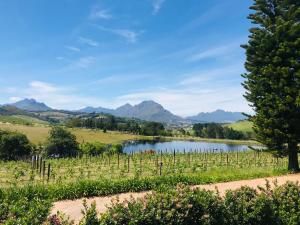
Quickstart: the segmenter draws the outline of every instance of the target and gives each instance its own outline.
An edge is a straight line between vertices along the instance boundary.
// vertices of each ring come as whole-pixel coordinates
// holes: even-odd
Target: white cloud
[[[158,13],[160,10],[163,4],[166,0],[154,0],[152,1],[153,13],[154,15]]]
[[[161,104],[169,110],[175,114],[183,116],[188,116],[197,114],[200,112],[208,112],[213,111],[217,109],[222,109],[230,111],[236,111],[249,112],[251,111],[245,100],[244,101],[243,96],[244,91],[242,87],[225,87],[212,90],[206,89],[194,90],[184,89],[180,90],[174,89],[156,89],[148,91],[142,92],[133,93],[121,96],[117,99],[121,102],[128,102],[132,104],[136,104],[142,101],[151,99]]]
[[[127,42],[131,43],[135,43],[137,40],[139,34],[137,32],[127,29],[111,29],[100,26],[97,26],[100,30],[112,33],[122,37],[126,39],[127,41]]]
[[[239,75],[243,73],[244,69],[239,62],[235,65],[230,65],[226,67],[216,68],[208,70],[202,70],[194,72],[189,74],[186,74],[182,77],[184,77],[180,82],[181,85],[190,86],[199,86],[199,84],[206,85],[207,85],[207,82],[210,82],[210,84],[214,83],[214,84],[218,83],[219,80],[224,81],[224,77],[228,77],[227,78],[226,80],[230,81],[230,77],[234,76],[232,75],[237,75],[239,79],[240,77]]]
[[[104,77],[94,82],[91,83],[93,84],[110,85],[121,84],[119,83],[125,84],[129,82],[132,82],[145,79],[146,78],[153,77],[153,74],[145,74],[141,73],[137,74],[132,74],[121,74]]]
[[[99,43],[98,42],[88,38],[80,37],[79,36],[78,40],[80,43],[89,45],[90,46],[95,47],[99,46]]]
[[[95,57],[87,56],[89,57],[82,57],[72,65],[74,65],[74,67],[81,68],[87,68],[91,66],[93,63],[94,65],[95,59],[96,61]]]
[[[100,8],[96,8],[92,9],[92,10],[89,16],[90,21],[91,20],[102,19],[108,20],[113,18],[112,14],[110,14],[108,10],[98,9]]]
[[[242,50],[240,47],[241,43],[244,43],[245,38],[241,37],[241,38],[224,43],[214,43],[212,47],[203,46],[203,44],[197,45],[192,46],[194,47],[190,47],[177,51],[171,52],[162,56],[161,55],[161,59],[180,59],[184,60],[188,62],[193,62],[208,59],[228,60],[228,59],[235,60],[234,57],[236,58],[237,54],[240,54]]]
[[[29,83],[29,85],[32,89],[42,92],[53,93],[58,91],[59,89],[48,83],[43,82],[39,81],[33,81]]]
[[[231,44],[230,45],[226,45],[212,48],[208,49],[196,54],[192,55],[188,60],[189,61],[198,61],[204,59],[211,58],[215,58],[221,56],[223,56],[227,54],[234,49],[235,45]]]
[[[100,105],[109,106],[115,106],[109,101],[107,101],[100,98],[79,95],[77,90],[71,87],[65,87],[54,85],[55,84],[39,81],[31,81],[26,88],[16,90],[15,95],[8,99],[12,102],[26,98],[31,98],[35,99],[40,102],[43,102],[53,108],[58,109],[68,109],[70,110],[82,108],[84,106],[92,105],[93,106],[102,106]]]
[[[15,103],[13,102],[17,102],[23,99],[20,97],[12,96],[14,97],[10,97],[9,100],[10,102]]]
[[[86,57],[81,57],[78,59],[70,62],[67,66],[60,70],[60,72],[71,70],[78,69],[85,69],[91,67],[96,62],[96,58],[92,56],[84,56]]]
[[[65,46],[65,48],[71,51],[78,52],[82,51],[78,48],[74,46]]]
[[[142,90],[126,94],[117,98],[121,102],[128,102],[132,104],[136,104],[142,101],[151,99],[160,103],[172,112],[182,116],[194,115],[200,112],[206,112],[213,111],[217,109],[223,109],[229,111],[234,111],[251,112],[251,110],[243,96],[244,90],[240,84],[242,80],[240,75],[244,70],[241,63],[237,63],[237,64],[211,69],[195,71],[181,76],[181,80],[178,81],[176,85],[166,85],[165,87],[159,88],[155,87],[147,90]]]
[[[59,56],[55,58],[58,60],[61,60],[59,61],[66,59],[63,57]]]

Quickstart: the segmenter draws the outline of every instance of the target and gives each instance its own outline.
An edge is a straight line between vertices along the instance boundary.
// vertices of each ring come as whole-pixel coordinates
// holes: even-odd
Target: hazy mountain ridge
[[[135,118],[143,120],[160,122],[167,123],[179,123],[180,121],[184,121],[184,119],[171,113],[171,112],[165,109],[159,104],[153,101],[144,101],[134,106],[130,105],[131,104],[126,104],[114,110],[115,109],[110,109],[99,107],[100,108],[87,107],[77,111],[88,113],[108,113],[116,116],[123,117]]]
[[[12,104],[8,104],[11,106],[13,106],[20,109],[28,111],[50,111],[53,109],[49,107],[44,103],[38,102],[34,99],[24,99]]]
[[[194,122],[206,122],[225,123],[230,123],[235,122],[241,120],[245,120],[246,118],[247,117],[240,112],[229,112],[222,110],[219,109],[213,112],[201,113],[197,114],[199,115],[187,117],[186,119],[190,120]]]
[[[246,117],[240,112],[228,112],[220,109],[213,112],[201,113],[197,115],[184,118],[176,115],[167,110],[161,105],[151,100],[147,101],[144,101],[139,104],[135,105],[126,104],[115,109],[111,109],[102,107],[91,107],[91,106],[75,111],[69,111],[65,110],[65,112],[76,113],[100,113],[109,114],[120,117],[134,118],[143,120],[159,122],[171,124],[181,124],[204,123],[212,122],[219,123],[230,123],[246,119]],[[38,102],[33,99],[25,99],[12,104],[6,105],[6,107],[13,107],[15,112],[17,109],[25,111],[34,112],[48,112],[57,111],[50,108],[44,103]]]

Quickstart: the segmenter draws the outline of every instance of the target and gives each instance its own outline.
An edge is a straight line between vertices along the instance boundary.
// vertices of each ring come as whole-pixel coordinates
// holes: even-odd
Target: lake
[[[123,151],[127,153],[141,151],[149,150],[151,149],[157,151],[166,151],[171,152],[175,151],[182,152],[187,151],[185,152],[194,151],[214,151],[212,150],[218,151],[222,150],[223,151],[244,151],[249,149],[250,148],[246,145],[227,144],[223,143],[204,142],[194,141],[133,141],[125,143]],[[257,148],[257,146],[253,146],[251,147]]]

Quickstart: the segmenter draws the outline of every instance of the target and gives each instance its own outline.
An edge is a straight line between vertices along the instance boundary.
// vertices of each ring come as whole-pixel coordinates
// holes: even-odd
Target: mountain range
[[[30,111],[34,111],[32,112],[39,111],[49,111],[53,110],[44,103],[38,102],[34,99],[24,99],[12,104],[9,105],[23,110]]]
[[[246,118],[242,113],[238,112],[227,112],[223,110],[218,109],[217,111],[207,113],[203,112],[202,112],[195,116],[192,116],[185,118],[191,121],[200,122],[205,122],[224,123],[228,123],[237,122],[235,121],[246,119]]]
[[[98,108],[94,108],[94,110],[93,111],[91,107],[84,108],[78,111],[87,113],[92,111],[97,113],[106,113],[121,117],[136,118],[143,120],[159,122],[173,124],[180,123],[184,123],[185,121],[184,119],[171,113],[171,112],[165,109],[159,104],[153,101],[144,101],[139,104],[133,106],[129,104],[126,104],[114,110],[100,107]]]
[[[89,106],[76,111],[76,112],[81,113],[103,113],[121,117],[135,118],[148,121],[152,121],[173,124],[200,123],[210,122],[221,123],[226,123],[237,122],[235,121],[246,119],[246,118],[242,113],[238,112],[227,112],[223,110],[217,110],[213,112],[203,113],[199,113],[198,115],[184,118],[176,115],[167,110],[161,105],[155,102],[150,100],[151,101],[144,101],[136,105],[126,104],[122,106],[115,109],[112,109],[100,107],[93,107]],[[12,106],[26,111],[35,112],[52,111],[53,109],[48,106],[44,103],[38,102],[34,99],[25,99],[6,106]]]

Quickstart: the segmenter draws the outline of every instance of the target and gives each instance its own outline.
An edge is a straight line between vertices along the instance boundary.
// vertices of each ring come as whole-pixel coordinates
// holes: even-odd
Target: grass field
[[[252,126],[253,126],[252,122],[248,121],[238,121],[238,122],[226,125],[227,126],[235,130],[243,132],[253,132],[253,130]]]
[[[244,179],[277,175],[286,173],[287,163],[286,159],[275,158],[271,155],[267,153],[245,152],[233,152],[225,153],[207,151],[207,152],[180,153],[170,154],[166,153],[160,154],[142,153],[114,155],[103,155],[96,157],[87,157],[68,159],[53,159],[45,161],[45,173],[43,173],[43,162],[37,169],[33,169],[31,162],[0,162],[0,188],[14,184],[21,185],[42,183],[47,184],[48,164],[51,163],[50,171],[49,184],[64,184],[78,182],[82,180],[90,180],[94,181],[105,180],[118,180],[136,178],[151,178],[159,176],[181,175],[194,176],[206,183],[222,180],[222,181]]]
[[[75,135],[80,143],[85,142],[93,142],[97,141],[106,144],[112,144],[121,143],[125,141],[132,140],[144,140],[153,139],[153,137],[137,135],[122,133],[118,132],[108,131],[105,133],[100,130],[95,130],[79,128],[74,128],[69,130]],[[37,144],[45,142],[48,135],[50,128],[49,126],[39,124],[35,126],[31,126],[16,124],[0,123],[0,129],[2,129],[21,132],[27,136],[32,143]],[[233,144],[258,145],[258,143],[254,141],[240,140],[213,139],[209,139],[187,136],[183,137],[164,137],[165,140],[187,140],[200,141]]]
[[[44,125],[49,123],[45,122],[47,121],[39,120],[39,119],[24,115],[18,115],[8,116],[0,115],[0,122],[5,123],[18,124],[23,125],[27,125],[44,124]]]
[[[117,132],[108,131],[105,133],[101,131],[97,130],[98,131],[86,129],[77,129],[69,129],[72,133],[76,135],[77,139],[80,143],[85,142],[93,142],[97,141],[106,144],[110,144],[121,143],[127,140],[135,140],[142,139],[144,140],[152,137],[148,137],[123,133]],[[15,131],[21,132],[27,136],[32,143],[36,144],[45,142],[48,136],[49,130],[52,129],[48,126],[29,126],[13,124],[0,123],[0,129]]]

